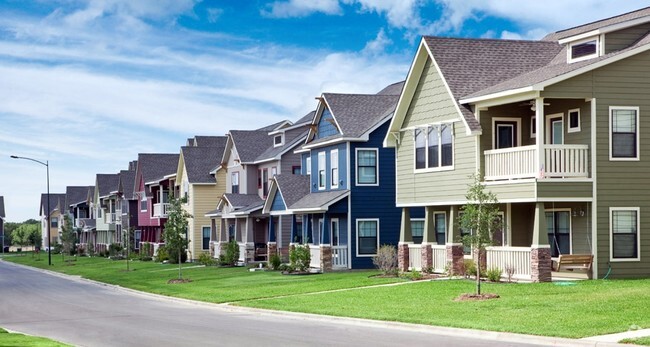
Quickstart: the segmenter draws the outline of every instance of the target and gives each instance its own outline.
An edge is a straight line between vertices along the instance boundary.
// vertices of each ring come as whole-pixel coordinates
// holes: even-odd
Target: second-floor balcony
[[[116,214],[114,213],[108,213],[108,212],[104,214],[104,222],[107,223],[115,223],[116,219]]]
[[[157,204],[153,204],[153,217],[156,218],[167,218],[170,205],[169,203],[155,203]]]
[[[590,177],[589,145],[544,145],[540,147],[543,152],[541,158],[536,145],[505,148],[484,151],[485,167],[484,181],[508,180],[534,178],[586,178]]]

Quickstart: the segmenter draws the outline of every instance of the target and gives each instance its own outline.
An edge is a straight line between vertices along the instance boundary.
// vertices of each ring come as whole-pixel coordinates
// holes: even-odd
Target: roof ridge
[[[509,39],[487,38],[480,38],[458,37],[437,36],[433,35],[425,35],[421,36],[424,38],[439,39],[452,40],[475,41],[485,41],[500,42],[533,43],[554,43],[554,42],[539,40],[525,40]]]
[[[601,19],[586,23],[581,24],[573,27],[567,28],[557,31],[556,31],[552,33],[559,34],[568,31],[594,24],[601,22],[603,22],[628,15],[650,9],[650,5],[646,7],[642,8],[632,11],[613,16],[606,18]]]

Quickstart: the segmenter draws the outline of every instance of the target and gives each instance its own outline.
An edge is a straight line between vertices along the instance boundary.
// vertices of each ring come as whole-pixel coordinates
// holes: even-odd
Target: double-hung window
[[[233,172],[231,175],[231,181],[232,193],[235,194],[239,194],[240,190],[239,189],[239,172]]]
[[[412,239],[415,244],[421,244],[423,239],[424,229],[424,224],[425,224],[423,219],[411,219],[411,227]]]
[[[338,165],[339,161],[338,156],[338,149],[335,149],[331,151],[330,156],[331,184],[331,188],[338,188],[339,182],[339,176]]]
[[[640,260],[639,248],[640,212],[639,207],[610,207],[610,243],[611,261]]]
[[[307,175],[311,175],[311,158],[309,155],[305,160],[305,174]]]
[[[639,107],[613,107],[610,107],[610,159],[615,160],[639,160]]]
[[[379,224],[379,219],[357,219],[357,256],[371,256],[376,255],[379,244],[378,232]]]
[[[318,186],[319,190],[325,189],[326,183],[326,154],[324,151],[318,153]]]
[[[140,192],[140,211],[147,211],[147,198],[144,190],[143,192]]]
[[[204,250],[208,250],[209,248],[210,237],[211,231],[211,227],[207,226],[203,226],[202,229],[202,249]]]
[[[54,228],[58,228],[58,218],[56,217],[51,217],[51,227]]]
[[[446,245],[446,233],[447,229],[446,220],[446,213],[442,212],[435,212],[434,215],[436,238],[436,243],[439,245]]]
[[[453,129],[451,124],[439,124],[415,129],[414,135],[415,139],[415,169],[432,169],[450,167],[453,165]]]
[[[357,149],[356,153],[357,169],[357,185],[378,185],[378,149]]]
[[[263,169],[262,171],[262,175],[263,195],[265,198],[268,194],[269,179],[268,176],[268,169]]]

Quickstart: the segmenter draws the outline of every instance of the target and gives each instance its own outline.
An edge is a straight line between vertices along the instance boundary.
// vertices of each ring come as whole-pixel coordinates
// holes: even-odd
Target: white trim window
[[[240,192],[239,185],[240,187],[239,172],[234,172],[232,173],[231,174],[231,193],[235,194],[239,194]]]
[[[324,151],[318,153],[318,189],[320,190],[324,190],[326,186],[326,154]]]
[[[610,160],[639,160],[639,107],[612,106],[609,108],[610,114],[609,120],[610,130]]]
[[[146,212],[148,207],[146,194],[145,191],[141,191],[143,192],[140,192],[140,211],[142,212]]]
[[[378,149],[374,148],[356,148],[356,185],[361,186],[378,186],[378,180],[379,176],[378,167]]]
[[[446,212],[434,212],[434,224],[436,243],[439,245],[445,245],[446,243],[447,226],[446,217]]]
[[[572,109],[567,111],[567,131],[568,133],[579,132],[581,131],[580,110],[581,109]]]
[[[209,250],[209,246],[211,234],[211,227],[209,226],[202,226],[202,249],[205,250]]]
[[[311,175],[311,158],[312,157],[308,156],[305,161],[305,171],[306,175]]]
[[[547,209],[545,212],[548,240],[551,248],[551,257],[558,257],[562,254],[572,254],[572,224],[571,209]]]
[[[415,161],[414,163],[416,171],[426,171],[446,169],[453,169],[453,124],[440,124],[414,129],[415,149]]]
[[[356,249],[358,257],[369,256],[375,256],[379,247],[379,219],[356,219],[357,229],[357,245]]]
[[[339,218],[332,218],[330,221],[330,242],[332,246],[339,246],[340,244],[340,225]]]
[[[425,219],[423,218],[411,218],[410,221],[411,228],[412,238],[414,244],[421,244],[423,240],[424,229]]]
[[[339,158],[338,153],[339,155],[338,149],[333,149],[330,154],[330,169],[331,173],[330,177],[331,181],[331,188],[338,188],[339,184]]]
[[[588,38],[570,43],[567,51],[568,57],[568,62],[571,63],[591,59],[599,56],[601,51],[600,36],[594,36]]]
[[[610,261],[640,261],[640,207],[610,207]]]
[[[284,138],[283,134],[279,134],[274,136],[274,147],[278,147],[283,145],[284,143]]]
[[[530,138],[536,138],[536,132],[537,134],[536,127],[536,116],[532,116],[531,118],[530,131]]]

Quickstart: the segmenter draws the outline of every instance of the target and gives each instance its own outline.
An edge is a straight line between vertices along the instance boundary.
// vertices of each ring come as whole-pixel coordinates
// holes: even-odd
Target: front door
[[[557,114],[555,115],[551,115],[547,116],[547,127],[546,131],[547,135],[547,144],[563,144],[564,131],[563,114]]]
[[[338,246],[340,242],[339,222],[339,218],[334,218],[332,219],[331,220],[331,230],[330,228],[331,234],[331,240],[332,246]]]
[[[511,121],[495,121],[495,141],[494,148],[499,149],[515,147],[517,146],[517,136],[518,131],[517,126],[517,122]]]

